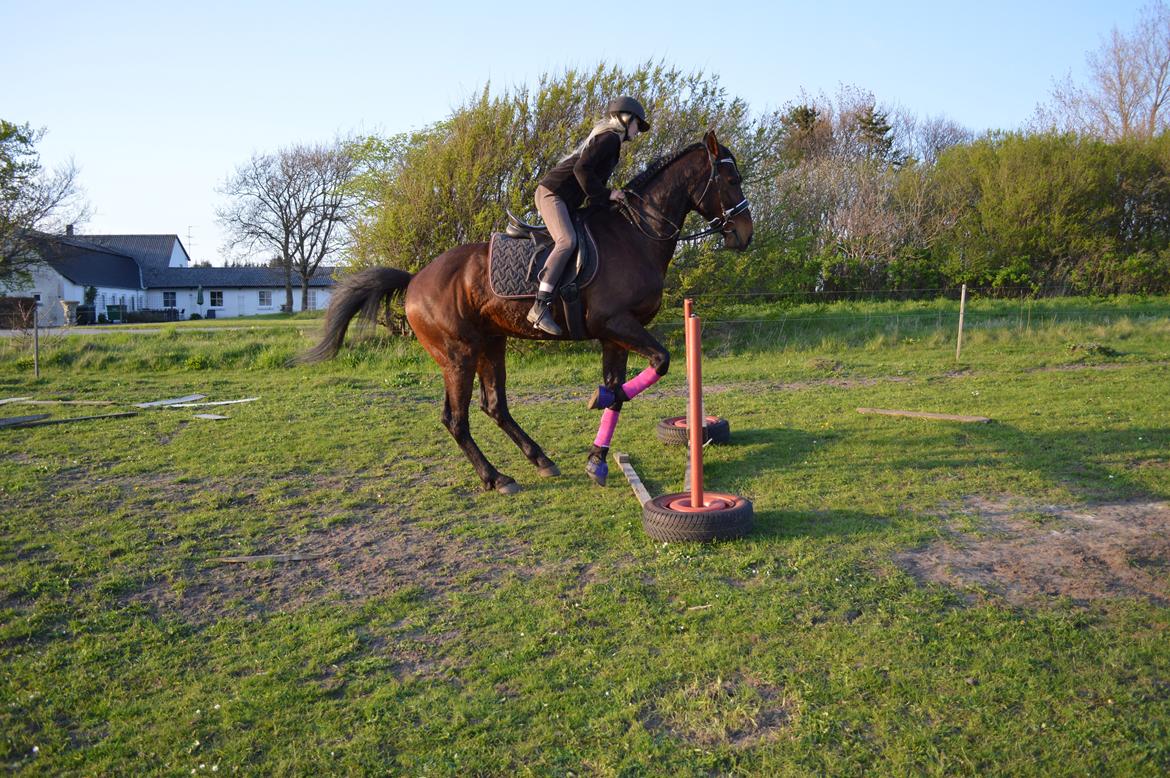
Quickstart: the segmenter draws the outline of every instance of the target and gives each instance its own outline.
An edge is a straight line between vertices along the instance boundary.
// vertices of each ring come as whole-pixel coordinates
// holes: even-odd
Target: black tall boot
[[[533,306],[527,315],[527,320],[535,327],[553,336],[559,336],[563,333],[561,329],[555,322],[551,312],[552,292],[538,290]]]

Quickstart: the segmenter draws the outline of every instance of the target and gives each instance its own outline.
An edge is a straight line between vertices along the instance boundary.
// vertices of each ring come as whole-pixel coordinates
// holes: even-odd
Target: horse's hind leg
[[[532,464],[537,467],[539,475],[547,477],[560,475],[560,471],[544,452],[518,424],[509,412],[506,395],[506,340],[503,336],[489,339],[479,357],[477,369],[480,381],[480,402],[482,410],[513,440]]]
[[[494,489],[504,494],[514,494],[520,488],[512,478],[502,474],[489,462],[471,436],[468,415],[477,356],[468,349],[465,353],[445,354],[429,349],[442,368],[446,391],[442,421],[472,464],[484,484],[485,489]]]

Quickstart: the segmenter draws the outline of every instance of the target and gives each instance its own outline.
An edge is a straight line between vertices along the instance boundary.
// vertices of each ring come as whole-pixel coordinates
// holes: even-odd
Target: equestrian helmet
[[[622,96],[611,101],[607,108],[607,115],[616,115],[622,113],[627,113],[631,114],[638,119],[640,131],[645,132],[650,128],[650,124],[646,117],[645,109],[637,99],[627,96]]]

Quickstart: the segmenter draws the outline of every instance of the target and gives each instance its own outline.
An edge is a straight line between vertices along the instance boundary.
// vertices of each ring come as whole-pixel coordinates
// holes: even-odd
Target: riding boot
[[[553,336],[560,336],[563,332],[553,319],[551,310],[552,298],[552,293],[547,291],[538,291],[533,305],[527,315],[527,320],[535,327]]]

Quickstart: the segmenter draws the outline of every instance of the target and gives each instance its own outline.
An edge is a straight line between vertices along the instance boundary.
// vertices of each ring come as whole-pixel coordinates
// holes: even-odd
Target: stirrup
[[[551,302],[545,302],[537,300],[527,315],[527,321],[537,329],[554,336],[560,336],[562,331],[553,318],[551,311]]]

